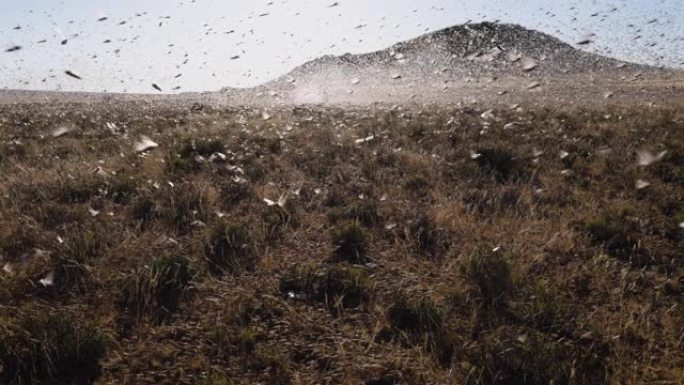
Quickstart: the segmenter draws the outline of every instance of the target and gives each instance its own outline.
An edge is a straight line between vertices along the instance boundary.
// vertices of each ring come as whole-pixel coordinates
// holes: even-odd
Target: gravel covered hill
[[[550,75],[571,74],[595,71],[613,71],[618,68],[633,69],[640,66],[624,63],[613,59],[582,51],[549,35],[512,24],[481,23],[455,26],[421,36],[415,39],[395,45],[385,50],[360,55],[326,56],[303,65],[294,70],[289,76],[302,76],[332,66],[350,67],[351,69],[366,70],[376,67],[384,67],[388,69],[405,72],[409,75],[424,75],[436,72],[455,75],[468,76],[514,75],[530,71]],[[537,64],[535,68],[527,69],[533,63]]]
[[[529,81],[553,78],[599,75],[620,80],[630,80],[635,74],[653,72],[656,68],[620,61],[580,50],[552,36],[511,24],[481,23],[455,26],[427,34],[380,51],[363,54],[347,54],[340,56],[324,56],[299,66],[289,73],[273,81],[256,88],[256,92],[265,97],[280,97],[284,100],[297,103],[313,103],[352,100],[385,100],[389,95],[422,96],[453,89],[464,90],[469,83],[492,82],[498,80],[521,80]],[[224,89],[227,94],[235,90]]]

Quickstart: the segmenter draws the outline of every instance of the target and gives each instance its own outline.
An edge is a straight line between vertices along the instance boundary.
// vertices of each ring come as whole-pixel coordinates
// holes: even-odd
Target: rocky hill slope
[[[308,103],[328,102],[352,98],[374,100],[392,95],[423,95],[442,91],[468,88],[469,83],[475,84],[500,80],[524,80],[528,82],[551,78],[599,75],[604,79],[608,74],[611,78],[627,80],[639,73],[644,73],[656,69],[646,66],[624,62],[580,50],[552,36],[513,24],[480,23],[455,26],[427,34],[405,42],[398,43],[384,50],[362,54],[347,54],[340,56],[325,56],[301,65],[289,73],[255,89],[259,96],[281,98],[289,102]],[[230,89],[223,89],[225,93],[236,92]]]

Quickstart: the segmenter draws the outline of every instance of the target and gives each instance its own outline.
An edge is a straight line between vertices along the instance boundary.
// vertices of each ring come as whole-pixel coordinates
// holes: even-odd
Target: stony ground
[[[684,110],[673,100],[667,104],[538,107],[361,107],[341,109],[320,107],[232,108],[197,104],[187,108],[144,103],[4,105],[0,109],[0,383],[55,384],[255,384],[676,384],[684,382],[684,255]]]

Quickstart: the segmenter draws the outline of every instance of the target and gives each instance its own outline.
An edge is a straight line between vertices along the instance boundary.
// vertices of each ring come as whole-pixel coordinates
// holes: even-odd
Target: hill
[[[433,32],[379,51],[362,54],[345,54],[341,56],[324,56],[297,67],[287,74],[254,89],[256,98],[275,98],[290,103],[317,103],[389,101],[395,96],[397,101],[413,98],[425,101],[440,102],[444,99],[453,99],[454,94],[468,90],[467,96],[481,92],[483,83],[524,81],[523,89],[534,80],[571,78],[599,76],[619,80],[632,80],[635,74],[658,73],[655,68],[626,62],[582,51],[552,36],[513,24],[480,23],[460,25]],[[224,89],[224,93],[237,93],[243,99],[246,92]],[[567,85],[557,83],[563,90]]]
[[[368,69],[379,66],[402,71],[402,75],[431,75],[437,72],[451,75],[466,76],[518,75],[532,70],[547,75],[557,75],[601,71],[614,71],[624,62],[582,51],[550,35],[511,24],[486,23],[459,25],[433,32],[405,42],[399,43],[385,50],[359,55],[326,56],[307,63],[297,68],[288,76],[303,75],[325,69],[330,66],[346,66],[352,69]],[[537,67],[529,71],[522,67],[530,61],[537,62]],[[645,66],[624,63],[626,69],[645,68]]]

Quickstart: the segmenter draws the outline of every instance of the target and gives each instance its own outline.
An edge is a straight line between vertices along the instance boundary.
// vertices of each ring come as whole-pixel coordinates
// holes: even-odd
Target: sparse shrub
[[[81,208],[54,202],[46,202],[36,205],[27,210],[39,223],[47,229],[55,229],[80,222],[84,220],[85,213]]]
[[[520,192],[515,188],[506,188],[499,194],[498,201],[500,209],[507,212],[513,210],[519,203],[521,199]]]
[[[172,154],[166,159],[167,167],[167,172],[171,175],[180,175],[184,174],[195,173],[203,169],[203,162],[198,162],[195,158],[189,157],[182,157],[176,154]]]
[[[393,152],[389,149],[383,147],[378,150],[376,157],[376,161],[377,165],[382,167],[389,168],[394,167],[399,161],[397,154]]]
[[[339,262],[344,261],[354,264],[362,264],[367,262],[366,252],[368,247],[364,229],[357,222],[351,222],[339,225],[332,230],[332,241],[334,249],[333,254],[333,261]]]
[[[257,138],[257,144],[265,149],[269,153],[275,155],[281,153],[282,149],[282,140],[278,137],[269,137],[265,138]]]
[[[131,215],[136,222],[138,229],[145,230],[151,221],[160,215],[157,204],[151,196],[147,194],[136,197],[138,198],[133,203],[131,209]]]
[[[45,291],[49,293],[55,292],[62,293],[68,292],[72,293],[87,294],[94,284],[91,273],[87,269],[83,262],[79,262],[62,256],[57,255],[53,257],[54,271],[54,287],[45,288]]]
[[[393,385],[402,383],[401,381],[401,377],[399,373],[389,372],[391,373],[385,373],[378,377],[365,381],[363,385]]]
[[[666,153],[663,160],[653,165],[652,173],[664,182],[677,186],[680,188],[684,187],[684,162],[684,147],[680,147],[679,149],[672,149]]]
[[[201,382],[202,385],[232,385],[232,383],[227,375],[221,372],[212,371],[208,376],[208,377]]]
[[[155,322],[164,322],[177,310],[187,286],[191,282],[192,274],[187,258],[180,256],[166,256],[154,260],[152,266],[143,268],[131,276],[124,282],[121,305],[125,311],[132,312],[135,317],[139,318],[147,314],[151,315]]]
[[[219,182],[219,190],[222,204],[227,207],[235,205],[251,197],[253,193],[249,185],[245,183],[237,183],[230,180]]]
[[[493,147],[491,148],[485,148],[478,151],[479,155],[475,160],[481,170],[487,175],[491,176],[497,183],[507,183],[526,179],[530,177],[530,172],[528,167],[514,153],[507,149],[499,147]]]
[[[3,272],[0,281],[0,302],[9,305],[29,299],[32,295],[36,295],[40,296],[53,294],[53,287],[46,288],[38,281],[50,274],[54,266],[54,262],[52,256],[44,252],[36,250],[30,250],[20,256],[3,259],[3,264],[9,260],[16,263],[12,266],[11,273]]]
[[[391,328],[390,333],[399,336],[401,343],[405,345],[420,345],[434,356],[439,363],[445,366],[450,365],[454,352],[455,338],[446,325],[444,312],[428,299],[423,299],[419,301],[412,301],[399,294],[397,301],[387,310],[387,319]]]
[[[664,199],[657,202],[656,204],[659,210],[664,216],[673,217],[676,223],[684,222],[684,202],[674,199]]]
[[[436,227],[432,219],[427,215],[421,215],[416,219],[409,222],[407,228],[407,237],[412,243],[415,250],[418,254],[418,256],[428,256],[435,257],[441,251],[447,248],[448,246],[441,231]]]
[[[251,294],[246,296],[238,297],[230,303],[229,308],[228,317],[231,324],[235,324],[241,327],[246,327],[257,321],[269,321],[283,316],[283,312],[281,308],[274,303],[271,297],[267,295],[257,294],[255,295]]]
[[[262,181],[269,173],[273,168],[272,164],[266,159],[253,157],[248,157],[243,160],[244,163],[243,166],[246,178],[251,181],[255,182]]]
[[[186,139],[181,144],[176,151],[180,158],[185,159],[194,159],[198,155],[205,157],[208,157],[215,153],[225,151],[224,143],[218,139]]]
[[[524,320],[529,326],[534,328],[543,332],[566,333],[572,329],[572,320],[570,314],[570,308],[564,304],[560,293],[557,293],[551,290],[548,283],[544,281],[540,281],[531,287],[528,293],[528,300],[519,304],[516,309],[520,319]]]
[[[0,299],[10,301],[24,301],[34,296],[46,299],[59,299],[74,294],[89,294],[96,286],[93,277],[83,261],[78,261],[61,252],[34,251],[23,255],[23,260],[16,264],[13,273],[0,279]],[[43,285],[40,280],[51,277],[52,283],[47,286]],[[8,295],[7,299],[3,295]]]
[[[296,295],[305,295],[309,300],[325,304],[330,310],[337,311],[344,309],[356,308],[368,300],[370,296],[369,279],[368,273],[363,269],[358,267],[341,265],[342,266],[332,266],[319,269],[301,269],[291,272],[281,279],[279,287],[282,294],[294,293]]]
[[[226,324],[221,324],[211,328],[209,335],[209,340],[218,355],[227,358],[231,356],[242,355],[249,355],[253,354],[258,343],[264,339],[264,337],[259,330],[249,326]]]
[[[2,383],[19,385],[26,384],[92,384],[100,373],[100,359],[104,356],[106,344],[105,336],[92,325],[77,323],[69,314],[45,309],[37,309],[30,311],[23,311],[14,319],[0,319],[0,365],[1,369],[0,378]]]
[[[421,175],[411,175],[406,179],[404,183],[404,187],[407,191],[415,196],[420,197],[424,197],[428,194],[431,184],[428,179]]]
[[[64,204],[69,204],[84,203],[88,201],[99,193],[99,186],[93,182],[85,179],[68,180],[65,184],[60,185],[57,190],[57,201]]]
[[[525,328],[514,328],[500,327],[487,333],[479,339],[479,343],[466,351],[462,367],[468,373],[465,384],[524,384],[537,385],[560,384],[580,384],[587,385],[605,383],[605,359],[608,354],[607,346],[602,343],[559,343],[556,337]]]
[[[17,159],[21,160],[21,159],[25,158],[27,151],[25,146],[21,144],[15,143],[0,143],[0,166],[7,160],[12,159]]]
[[[516,186],[505,186],[504,188],[498,189],[484,189],[470,190],[465,194],[464,201],[469,212],[485,217],[492,216],[498,214],[510,214],[514,213],[516,208],[519,204],[521,199],[520,194]]]
[[[334,185],[327,193],[323,201],[323,205],[326,207],[331,207],[342,206],[346,204],[349,199],[350,193],[348,192],[342,187],[338,185]]]
[[[197,220],[201,221],[206,220],[209,210],[203,191],[199,187],[192,184],[178,187],[170,189],[165,197],[165,201],[160,213],[162,217],[170,221],[177,233],[182,234],[186,234],[190,232],[192,223]]]
[[[513,286],[510,267],[507,255],[500,252],[481,250],[470,255],[465,258],[460,265],[460,272],[469,284],[472,290],[472,294],[479,303],[486,308],[495,308],[504,304],[507,298],[511,293]]]
[[[424,137],[428,133],[428,129],[426,125],[420,121],[411,121],[406,124],[405,128],[407,137],[411,138],[417,141]]]
[[[192,173],[197,172],[203,169],[205,163],[197,157],[201,157],[207,160],[213,153],[222,152],[225,150],[223,142],[217,139],[210,140],[208,139],[184,139],[167,158],[167,170],[171,173]]]
[[[186,287],[189,283],[191,279],[191,273],[188,260],[184,257],[180,256],[173,256],[169,257],[165,257],[155,260],[152,267],[152,290],[156,298],[155,302],[158,312],[157,319],[166,319],[170,314],[176,310],[179,304]]]
[[[135,195],[137,191],[137,186],[138,182],[136,178],[131,176],[126,173],[120,172],[112,180],[108,188],[108,197],[118,204],[127,204]]]
[[[22,256],[33,251],[36,248],[46,247],[47,241],[38,228],[32,226],[30,222],[23,220],[18,220],[13,223],[4,222],[0,227],[0,253],[4,258],[5,261],[16,261],[22,258]]]
[[[292,384],[291,374],[289,369],[290,359],[286,353],[277,348],[269,348],[271,347],[259,349],[254,355],[252,355],[247,363],[247,367],[252,370],[266,373],[266,385],[288,385]]]
[[[620,213],[606,213],[601,217],[591,220],[586,223],[586,228],[590,236],[593,246],[602,246],[608,255],[618,258],[627,260],[632,258],[635,255],[639,248],[638,234],[632,223],[626,218],[627,214],[625,211]]]
[[[339,163],[339,158],[340,154],[336,153],[336,147],[328,145],[318,149],[314,150],[309,149],[304,152],[295,154],[293,161],[296,167],[306,173],[315,180],[320,181],[324,181],[331,173]]]
[[[241,225],[225,223],[220,223],[211,229],[210,235],[205,242],[204,249],[205,256],[211,273],[217,275],[222,275],[227,274],[236,275],[246,271],[254,271],[258,262],[258,258],[254,248],[253,241],[248,229]]]
[[[266,240],[271,242],[274,241],[279,240],[284,232],[293,225],[293,215],[287,210],[278,206],[273,206],[271,207],[267,207],[262,216],[263,223],[265,227]]]
[[[328,220],[334,224],[344,221],[356,221],[368,227],[376,226],[380,221],[380,217],[378,213],[376,205],[373,201],[367,200],[362,200],[345,207],[334,207],[328,211]]]
[[[12,187],[9,193],[9,199],[17,203],[20,208],[26,210],[30,209],[32,206],[44,204],[50,199],[52,193],[54,193],[54,186],[37,184],[20,184]]]
[[[361,163],[360,168],[360,172],[363,177],[364,178],[371,181],[376,181],[376,176],[378,172],[379,167],[377,163],[374,159],[366,159]]]
[[[420,337],[420,335],[427,333],[437,333],[443,325],[443,314],[430,300],[424,300],[417,303],[410,303],[405,297],[400,296],[398,300],[389,308],[387,316],[389,322],[392,327],[410,341],[414,341]]]
[[[237,332],[235,336],[232,341],[232,344],[237,347],[238,350],[247,354],[251,354],[254,350],[256,346],[257,342],[260,337],[259,332],[252,328],[243,328],[238,334]]]
[[[101,257],[108,247],[108,243],[112,241],[110,232],[109,234],[106,229],[95,224],[88,224],[74,230],[65,241],[61,251],[67,258],[79,263],[88,263],[94,259]]]

